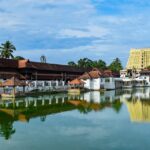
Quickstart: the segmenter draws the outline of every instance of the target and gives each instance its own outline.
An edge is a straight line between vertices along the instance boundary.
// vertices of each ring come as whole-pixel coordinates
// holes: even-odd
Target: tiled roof
[[[31,62],[31,64],[39,70],[43,70],[56,71],[62,71],[66,72],[64,71],[71,72],[84,72],[84,70],[80,68],[66,65],[53,64],[43,63],[35,62]]]
[[[119,74],[112,73],[112,71],[110,70],[105,70],[103,71],[96,68],[92,69],[92,71],[84,73],[84,74],[79,77],[79,79],[94,79],[102,77],[114,77],[118,75]]]
[[[4,59],[0,59],[0,68],[14,68],[16,69],[27,68],[41,70],[49,71],[53,71],[68,72],[76,72],[81,73],[87,71],[84,69],[72,66],[67,65],[51,64],[46,63],[34,62],[27,60],[20,60]]]
[[[7,59],[2,59],[1,57],[0,62],[0,67],[3,68],[18,68],[18,61],[17,60]]]
[[[93,70],[88,73],[91,78],[98,78],[102,76],[102,73],[98,70]]]
[[[78,77],[78,79],[85,79],[83,80],[88,79],[90,78],[90,76],[86,71],[84,74]]]
[[[71,85],[80,85],[85,83],[79,79],[75,79],[71,81],[68,83]]]
[[[12,78],[7,80],[0,85],[3,86],[25,86],[26,85],[25,81],[21,81],[14,77],[12,77]]]

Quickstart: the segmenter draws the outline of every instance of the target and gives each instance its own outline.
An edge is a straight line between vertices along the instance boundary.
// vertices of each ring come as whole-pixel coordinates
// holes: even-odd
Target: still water
[[[90,92],[79,95],[55,94],[57,95],[46,95],[35,97],[28,97],[20,99],[11,100],[7,99],[0,100],[0,150],[65,150],[114,150],[137,149],[141,150],[150,149],[150,88],[141,89],[141,87],[140,89],[116,91],[106,91],[102,93],[98,92]]]

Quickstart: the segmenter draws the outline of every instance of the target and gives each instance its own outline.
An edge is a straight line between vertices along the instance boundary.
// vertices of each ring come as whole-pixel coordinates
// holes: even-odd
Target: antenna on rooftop
[[[46,63],[46,56],[42,55],[40,58],[41,63]]]

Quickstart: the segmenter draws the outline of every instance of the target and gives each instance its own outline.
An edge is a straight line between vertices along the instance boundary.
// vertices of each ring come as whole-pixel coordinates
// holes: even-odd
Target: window
[[[111,79],[107,78],[106,77],[105,82],[110,82],[110,80]]]

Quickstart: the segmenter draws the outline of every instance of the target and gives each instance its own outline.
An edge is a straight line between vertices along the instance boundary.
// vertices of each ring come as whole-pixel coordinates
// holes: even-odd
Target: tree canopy
[[[3,58],[14,58],[13,53],[16,49],[14,45],[9,41],[5,41],[7,42],[1,44],[0,49],[0,57]]]
[[[15,56],[14,59],[17,60],[24,60],[25,58],[21,56]]]
[[[73,66],[75,66],[85,68],[92,68],[96,67],[97,68],[102,69],[102,70],[107,68],[106,64],[107,63],[102,60],[101,59],[97,61],[94,61],[90,59],[86,58],[81,58],[83,59],[79,59],[76,64],[74,61],[70,61],[69,60],[68,65]]]
[[[113,71],[114,72],[118,72],[123,68],[122,65],[122,64],[119,58],[114,59],[112,63],[108,66],[107,66],[106,62],[100,59],[98,60],[94,60],[94,61],[90,59],[86,58],[81,58],[83,59],[79,59],[76,64],[74,61],[72,61],[68,62],[68,65],[73,66],[75,66],[85,68],[97,68],[102,70],[109,69]]]
[[[110,64],[108,68],[114,72],[118,72],[123,69],[121,62],[119,58],[115,58],[117,59],[114,59],[112,63]]]

